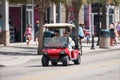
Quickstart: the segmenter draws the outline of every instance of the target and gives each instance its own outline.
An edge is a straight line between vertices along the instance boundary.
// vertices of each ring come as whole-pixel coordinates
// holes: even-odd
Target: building
[[[30,3],[26,5],[22,5],[18,4],[17,5],[9,4],[7,0],[0,0],[0,32],[0,39],[1,39],[0,43],[3,43],[5,45],[9,44],[9,42],[23,42],[25,41],[25,37],[23,36],[26,28],[26,24],[32,24],[32,29],[33,33],[32,37],[34,42],[34,32],[35,26],[34,26],[37,20],[39,20],[39,14],[37,10],[33,4],[33,2],[30,2]],[[96,32],[98,26],[97,26],[101,19],[102,15],[100,6],[99,6],[95,4],[91,4],[83,6],[82,7],[80,10],[79,19],[79,23],[85,24],[86,28],[90,30],[92,32]],[[109,16],[107,25],[111,24],[109,23],[120,21],[120,7],[118,8],[112,8],[110,5],[109,7],[108,5],[107,10],[109,10]],[[65,9],[64,5],[60,3],[59,7],[58,5],[56,11],[56,15],[57,22],[65,22]],[[44,21],[47,21],[49,23],[54,20],[53,12],[54,12],[53,4],[51,3],[46,11],[46,14],[44,16]],[[70,8],[69,21],[74,20],[74,15],[73,13],[74,9],[72,8]],[[98,8],[100,8],[99,12],[98,9]],[[15,28],[10,28],[13,27]],[[99,15],[99,19],[98,17]]]

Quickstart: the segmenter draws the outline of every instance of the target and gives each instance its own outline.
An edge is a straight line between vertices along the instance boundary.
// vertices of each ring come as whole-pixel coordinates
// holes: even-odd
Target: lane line
[[[82,68],[77,67],[70,69],[69,69],[58,71],[51,72],[46,74],[46,73],[38,75],[40,76],[36,76],[30,77],[32,76],[26,77],[24,77],[19,80],[43,80],[48,79],[54,77],[61,76],[62,75],[69,74],[73,73],[77,71],[77,72],[80,71],[84,71],[88,70],[93,69],[101,68],[110,66],[120,64],[119,60],[120,61],[120,59],[116,61],[114,61],[107,63],[98,64],[90,66],[89,66]]]

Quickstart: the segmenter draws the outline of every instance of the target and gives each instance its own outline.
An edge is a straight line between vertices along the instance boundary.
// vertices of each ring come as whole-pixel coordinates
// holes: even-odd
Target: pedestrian
[[[119,21],[116,27],[118,34],[119,38],[120,36],[120,21]]]
[[[114,25],[115,29],[114,33],[115,31],[115,38],[114,45],[117,45],[119,35],[118,34],[117,28],[118,22],[115,22]]]
[[[78,32],[79,40],[80,46],[81,44],[81,40],[84,39],[84,32],[82,26],[82,24],[79,24]]]
[[[118,39],[118,35],[119,37],[117,29],[115,27],[115,32],[114,30],[115,34],[114,45],[117,45]]]
[[[28,24],[25,31],[24,36],[25,38],[26,36],[27,42],[28,47],[30,44],[31,39],[32,41],[32,28],[30,24]]]
[[[85,35],[87,43],[88,44],[90,44],[90,31],[89,30],[85,30]]]
[[[35,40],[37,46],[38,43],[39,31],[39,21],[37,19],[35,27]]]
[[[115,36],[115,32],[114,23],[113,23],[111,24],[110,25],[110,46],[114,46]]]

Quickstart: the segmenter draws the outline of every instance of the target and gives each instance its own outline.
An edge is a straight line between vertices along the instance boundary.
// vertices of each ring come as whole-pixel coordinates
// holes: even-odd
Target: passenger
[[[67,32],[65,33],[64,33],[63,37],[68,37],[69,40],[68,47],[71,52],[73,49],[74,46],[75,48],[75,42],[71,39],[73,38],[69,37]]]

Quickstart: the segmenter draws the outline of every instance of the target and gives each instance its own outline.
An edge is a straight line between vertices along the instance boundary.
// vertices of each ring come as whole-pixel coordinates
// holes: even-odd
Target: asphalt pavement
[[[27,46],[25,42],[23,43],[12,43],[8,46],[6,46],[0,45],[0,67],[13,66],[22,64],[27,62],[31,60],[35,60],[40,59],[42,55],[37,55],[37,47],[35,42],[31,42],[31,45],[29,46]],[[117,45],[113,47],[111,47],[108,49],[102,49],[98,47],[100,46],[96,46],[96,42],[94,45],[95,45],[95,49],[91,49],[91,44],[87,44],[84,40],[82,44],[83,48],[83,55],[85,54],[89,54],[102,52],[107,51],[120,50],[120,40]]]

